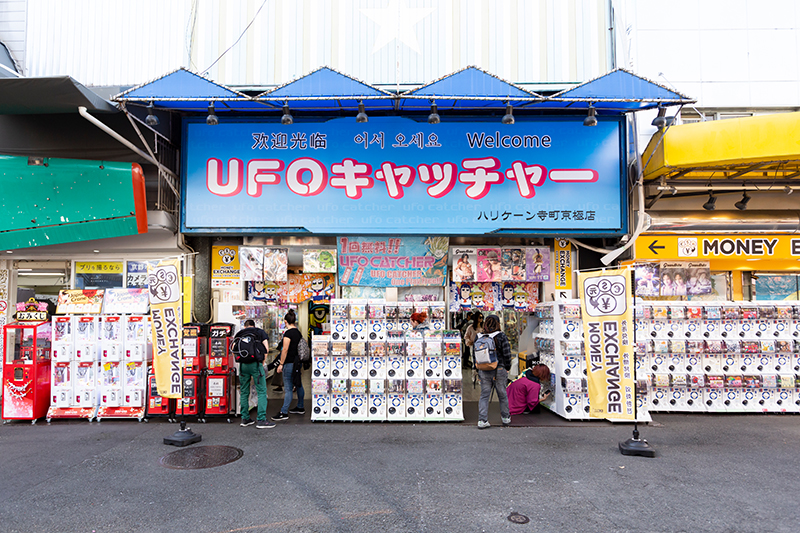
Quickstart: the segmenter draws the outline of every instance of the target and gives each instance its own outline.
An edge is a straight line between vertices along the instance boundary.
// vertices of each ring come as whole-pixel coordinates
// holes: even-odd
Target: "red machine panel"
[[[8,420],[17,419],[34,421],[45,416],[50,404],[51,364],[51,323],[48,321],[36,323],[17,322],[4,326],[5,335],[3,381],[2,418]]]

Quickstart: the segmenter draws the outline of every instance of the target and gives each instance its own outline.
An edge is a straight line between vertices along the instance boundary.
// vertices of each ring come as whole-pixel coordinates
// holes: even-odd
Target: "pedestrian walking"
[[[479,401],[479,415],[478,428],[483,429],[491,427],[488,418],[488,408],[492,390],[496,390],[500,406],[502,424],[506,426],[511,423],[506,386],[507,388],[508,372],[511,367],[511,348],[507,336],[501,331],[499,317],[493,313],[484,320],[483,333],[479,334],[475,345],[477,350],[479,345],[487,344],[489,350],[494,350],[493,356],[496,360],[496,368],[490,370],[478,369],[479,378],[481,383],[481,393]],[[477,354],[474,360],[478,361]]]
[[[297,318],[295,311],[290,309],[286,314],[284,318],[287,328],[282,338],[280,359],[276,372],[283,375],[284,402],[279,413],[272,417],[273,421],[280,421],[288,419],[290,414],[304,414],[304,390],[302,384],[302,364],[299,360],[298,348],[302,335],[296,324]],[[293,390],[297,390],[297,406],[293,409],[289,409],[293,398]]]

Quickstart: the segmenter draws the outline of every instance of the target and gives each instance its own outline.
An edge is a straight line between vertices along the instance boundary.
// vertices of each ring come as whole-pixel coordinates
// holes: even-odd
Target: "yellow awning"
[[[645,181],[665,177],[672,179],[722,179],[739,178],[771,180],[796,177],[800,171],[800,112],[702,122],[673,126],[652,136],[642,158]]]

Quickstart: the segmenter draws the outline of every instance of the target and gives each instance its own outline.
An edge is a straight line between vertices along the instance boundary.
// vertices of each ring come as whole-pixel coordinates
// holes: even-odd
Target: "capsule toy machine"
[[[129,361],[123,363],[123,369],[124,375],[123,384],[123,407],[129,410],[128,415],[143,419],[145,415],[145,408],[147,389],[147,363],[139,361]]]
[[[443,399],[444,419],[450,421],[464,421],[463,410],[462,379],[443,379]]]
[[[74,393],[73,402],[70,410],[75,412],[75,416],[85,418],[91,419],[96,415],[97,403],[98,373],[99,367],[97,363],[84,361],[73,361],[73,365]]]
[[[755,335],[759,340],[772,339],[774,340],[777,336],[777,325],[776,310],[775,306],[762,304],[757,307],[758,314],[758,318],[755,325],[756,329]]]
[[[686,308],[682,305],[671,305],[668,307],[669,311],[669,319],[667,325],[667,337],[671,340],[685,339],[686,337],[685,327],[686,323]]]
[[[762,376],[760,375],[743,375],[740,396],[741,411],[748,412],[762,412],[762,407],[759,402],[760,392],[763,382]]]
[[[332,299],[330,307],[331,333],[331,337],[333,341],[347,341],[349,338],[349,308],[347,299]]]
[[[350,317],[348,325],[349,339],[354,342],[366,342],[369,338],[369,327],[367,315],[367,300],[363,299],[354,299],[350,301]]]
[[[413,421],[420,421],[425,419],[425,395],[424,380],[420,378],[407,379],[406,388],[406,420]]]
[[[406,414],[406,394],[405,390],[406,384],[406,379],[390,379],[386,381],[387,420],[394,421],[405,420]]]
[[[367,393],[367,379],[351,379],[349,385],[349,405],[350,409],[349,420],[354,421],[366,421],[368,418],[368,411],[369,405]]]
[[[331,411],[330,420],[348,420],[350,415],[349,394],[349,380],[345,378],[331,379]]]
[[[668,406],[669,411],[678,412],[688,411],[688,407],[689,391],[687,387],[687,375],[682,373],[670,374],[670,385],[668,398],[669,408]]]
[[[384,306],[384,311],[386,319],[386,324],[385,324],[387,335],[387,340],[389,332],[394,331],[400,331],[399,318],[399,308],[397,302],[386,302]]]
[[[641,342],[637,341],[635,345],[635,370],[637,376],[644,376],[649,374],[650,370],[650,355],[648,350],[650,343],[647,341]]]
[[[793,370],[793,361],[792,346],[793,344],[791,340],[776,340],[775,345],[776,351],[774,359],[774,371],[779,374],[789,372]]]
[[[207,369],[208,373],[217,374],[226,374],[234,369],[234,364],[233,355],[230,349],[231,341],[234,334],[234,325],[229,323],[214,323],[209,326],[208,353]]]
[[[74,360],[94,363],[99,360],[98,347],[100,331],[99,317],[95,316],[76,316],[73,323],[74,329],[74,339],[75,343]]]
[[[707,374],[722,374],[723,361],[726,355],[726,345],[724,340],[707,340],[704,344],[703,364],[702,369]]]
[[[690,373],[702,372],[704,363],[705,347],[705,341],[701,340],[686,340],[685,370]]]
[[[776,402],[778,411],[781,412],[796,412],[800,411],[800,404],[795,404],[795,374],[779,374],[777,380],[777,388],[776,392],[777,398]]]
[[[38,419],[46,415],[50,404],[51,368],[51,335],[52,325],[50,321],[38,322],[28,322],[18,321],[4,326],[5,337],[3,375],[2,418],[5,423],[11,420],[30,420],[35,424]]]
[[[362,341],[351,341],[350,345],[349,370],[349,378],[360,380],[367,379],[369,374],[369,370],[367,348],[367,343]]]
[[[387,337],[386,347],[387,369],[387,375],[388,379],[405,379],[406,368],[405,367],[405,338],[402,331],[389,331]]]
[[[752,374],[758,372],[758,366],[760,362],[761,348],[761,342],[757,340],[741,340],[739,344],[740,352],[740,365],[737,371],[743,373]]]
[[[330,372],[331,379],[346,379],[349,374],[349,357],[348,344],[346,340],[331,341]]]
[[[703,332],[704,334],[703,319],[703,307],[698,305],[689,305],[685,307],[685,318],[683,324],[683,332],[684,336],[687,341],[700,341],[704,339]]]
[[[429,421],[444,420],[444,403],[441,379],[425,379],[425,420]]]
[[[652,351],[650,359],[652,373],[668,373],[671,362],[670,351],[670,341],[666,339],[656,339],[652,341]]]
[[[442,301],[435,301],[431,302],[430,311],[430,321],[431,329],[436,332],[441,332],[445,330],[446,303]]]
[[[729,341],[738,341],[740,337],[739,334],[741,311],[738,305],[730,304],[722,305],[722,321],[719,334],[722,340]]]
[[[725,412],[739,412],[743,411],[742,400],[742,396],[743,378],[741,374],[729,374],[724,376],[723,402]]]
[[[410,330],[409,335],[415,334],[414,337],[407,338],[406,347],[406,362],[405,360],[406,376],[409,379],[424,379],[424,362],[423,339],[419,332],[411,332]]]
[[[672,404],[670,404],[670,388],[671,384],[670,375],[666,373],[656,373],[651,376],[650,401],[652,411],[672,411]]]
[[[104,408],[114,408],[122,406],[122,384],[121,367],[119,362],[105,362],[100,364],[99,384],[100,406],[99,416],[101,410],[104,413],[108,410]]]
[[[670,373],[681,372],[685,372],[686,362],[686,347],[687,341],[680,339],[674,339],[669,341],[669,357],[667,363],[667,367]]]
[[[412,328],[410,321],[411,316],[414,312],[414,302],[398,302],[398,320],[399,328],[404,332],[409,332]]]
[[[147,375],[147,397],[146,418],[165,417],[171,422],[175,422],[175,406],[177,401],[159,396],[155,376],[152,372]]]
[[[793,306],[779,303],[775,307],[775,318],[772,335],[776,340],[790,341],[792,338],[793,320],[794,312]]]
[[[382,341],[371,341],[368,345],[368,371],[369,379],[374,380],[382,380],[387,378],[387,372],[386,343]]]
[[[461,359],[462,355],[461,336],[459,331],[455,330],[445,330],[443,333],[443,375],[444,379],[458,380],[462,380],[462,363]]]
[[[794,342],[796,343],[800,342],[800,305],[794,305],[793,308],[793,319],[790,325],[790,335]]]
[[[386,337],[386,328],[385,301],[386,300],[378,299],[368,301],[368,338],[369,342],[376,342],[385,341]]]
[[[200,374],[206,367],[206,360],[208,345],[208,326],[204,324],[186,323],[182,329],[183,373],[188,374]]]
[[[780,407],[783,402],[779,403],[780,397],[778,393],[779,377],[777,374],[765,374],[761,376],[761,385],[757,393],[758,410],[762,412],[786,412]]]
[[[705,375],[701,373],[699,374],[689,374],[687,377],[687,389],[686,410],[690,412],[701,412],[705,411],[703,393],[705,386]]]
[[[324,335],[316,334],[312,340],[312,379],[328,379],[330,376],[331,363],[330,358],[330,335]]]
[[[200,389],[202,382],[200,375],[184,374],[182,377],[182,398],[177,399],[175,410],[175,415],[188,416],[195,416],[200,418],[201,414],[201,401],[200,399],[204,397]]]
[[[707,305],[703,307],[703,318],[701,335],[703,340],[708,341],[723,340],[722,332],[723,318],[723,309],[721,305]]]
[[[325,421],[330,420],[331,414],[331,380],[315,378],[312,381],[312,398],[311,421]]]
[[[717,375],[706,375],[706,387],[703,392],[703,399],[706,412],[725,412],[724,393],[725,380],[723,375]]]
[[[759,319],[759,307],[756,305],[746,304],[744,303],[740,305],[740,312],[739,329],[738,333],[740,340],[749,341],[758,341],[761,334]]]
[[[424,375],[425,379],[441,379],[443,375],[442,340],[442,335],[441,330],[431,330],[425,333],[424,346]]]
[[[231,420],[231,413],[235,411],[232,383],[233,375],[231,372],[223,374],[215,374],[206,372],[202,375],[204,382],[204,403],[200,419],[201,422],[206,422],[207,418],[212,417],[225,417],[230,424]]]
[[[652,311],[652,306],[637,303],[634,307],[634,324],[635,338],[638,342],[642,342],[651,339]]]
[[[368,419],[371,421],[385,421],[387,417],[387,407],[386,384],[385,379],[368,379]]]

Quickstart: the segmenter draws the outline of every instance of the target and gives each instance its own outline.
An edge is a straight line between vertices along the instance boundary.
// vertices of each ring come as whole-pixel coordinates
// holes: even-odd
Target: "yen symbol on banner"
[[[626,278],[623,276],[603,276],[584,279],[584,288],[586,311],[589,316],[595,316],[620,315],[626,312],[627,308],[627,303]]]

